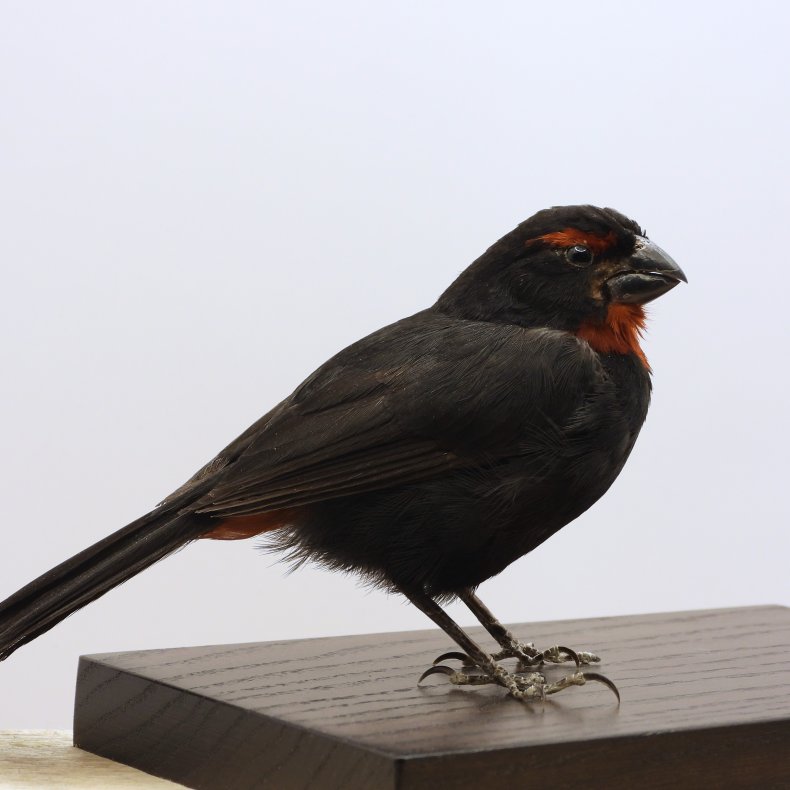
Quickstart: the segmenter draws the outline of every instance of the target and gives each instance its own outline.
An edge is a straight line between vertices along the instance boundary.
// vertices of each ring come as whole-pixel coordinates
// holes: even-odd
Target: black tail
[[[11,655],[16,649],[40,635],[74,612],[196,538],[210,526],[210,519],[190,513],[179,513],[170,507],[155,510],[105,538],[49,571],[24,587],[0,604],[0,661]]]

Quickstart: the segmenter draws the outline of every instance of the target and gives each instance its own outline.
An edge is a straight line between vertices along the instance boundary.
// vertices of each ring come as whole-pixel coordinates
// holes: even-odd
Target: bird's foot
[[[583,666],[595,663],[600,663],[601,659],[598,655],[589,651],[575,651],[563,646],[555,645],[541,652],[542,660],[557,664],[572,660],[579,666]]]
[[[540,666],[547,662],[557,664],[573,661],[577,667],[601,662],[600,656],[588,651],[576,651],[564,646],[556,645],[541,651],[535,648],[534,643],[525,643],[512,637],[503,643],[500,651],[492,655],[492,659],[496,662],[509,658],[516,658],[519,663],[519,669]],[[459,659],[467,663],[471,662],[470,656],[455,650],[441,655],[433,662],[435,665],[449,658]]]
[[[577,671],[565,676],[554,682],[549,682],[541,672],[510,672],[496,662],[493,655],[489,664],[482,666],[472,663],[464,653],[449,653],[440,658],[459,658],[465,661],[461,670],[455,670],[445,665],[434,665],[424,672],[418,682],[433,674],[443,674],[454,685],[476,685],[497,684],[507,689],[509,696],[521,701],[529,701],[542,699],[572,686],[581,686],[590,681],[602,683],[612,690],[619,703],[620,699],[619,691],[613,682],[604,676],[596,673]]]
[[[533,643],[525,643],[513,638],[502,645],[502,649],[492,657],[497,661],[507,658],[517,658],[520,664],[524,666],[539,666],[547,662],[557,664],[571,661],[575,663],[577,667],[600,662],[600,657],[590,651],[576,651],[568,647],[560,645],[555,645],[541,651],[536,649]]]

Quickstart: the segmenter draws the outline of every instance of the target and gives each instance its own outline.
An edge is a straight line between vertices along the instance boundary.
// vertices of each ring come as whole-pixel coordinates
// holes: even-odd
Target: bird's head
[[[686,278],[679,266],[647,237],[639,225],[613,209],[590,206],[565,206],[541,210],[498,241],[464,271],[439,299],[436,306],[440,311],[466,319],[509,323],[530,327],[544,327],[575,332],[600,351],[618,350],[618,345],[633,351],[644,360],[635,340],[645,321],[642,305],[665,293]]]

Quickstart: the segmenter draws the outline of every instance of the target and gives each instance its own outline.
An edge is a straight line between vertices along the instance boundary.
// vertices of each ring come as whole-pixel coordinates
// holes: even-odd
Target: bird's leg
[[[596,654],[586,651],[576,651],[564,646],[556,645],[542,651],[536,649],[532,643],[521,642],[504,626],[469,587],[459,593],[459,597],[503,649],[492,656],[496,660],[512,657],[517,658],[521,665],[529,667],[543,664],[544,662],[559,663],[574,661],[577,666],[600,662],[600,658]],[[445,657],[439,657],[436,662],[441,661]]]
[[[454,622],[429,595],[404,593],[412,603],[430,618],[464,650],[465,654],[453,654],[464,659],[465,665],[461,670],[454,670],[449,667],[434,665],[424,672],[419,682],[431,674],[443,674],[455,685],[479,685],[495,683],[507,689],[510,696],[522,701],[541,699],[574,685],[583,685],[588,681],[602,682],[614,691],[619,701],[619,694],[613,683],[606,678],[595,673],[575,672],[553,683],[549,683],[541,672],[511,673],[497,663],[495,657],[488,654]]]

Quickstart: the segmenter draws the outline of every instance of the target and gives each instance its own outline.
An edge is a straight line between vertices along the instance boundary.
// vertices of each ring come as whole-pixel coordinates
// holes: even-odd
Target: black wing
[[[266,512],[403,484],[492,461],[490,448],[520,453],[529,434],[562,442],[560,427],[571,418],[601,374],[594,352],[568,333],[454,319],[430,310],[387,327],[354,344],[323,365],[289,397],[236,440],[177,493],[213,477],[211,489],[196,502],[195,510],[223,517]]]

